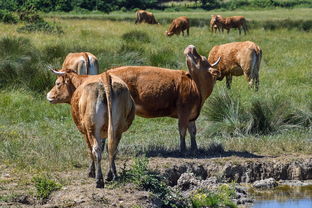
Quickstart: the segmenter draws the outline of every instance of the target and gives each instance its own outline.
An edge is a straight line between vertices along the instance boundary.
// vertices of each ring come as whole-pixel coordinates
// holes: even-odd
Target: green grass
[[[53,191],[59,190],[61,187],[61,185],[50,179],[49,180],[47,176],[35,176],[37,177],[33,177],[32,182],[33,180],[36,190],[36,194],[38,198],[42,200],[46,200],[50,195]]]
[[[127,65],[150,65],[187,70],[183,51],[187,45],[192,44],[196,46],[201,54],[206,56],[211,48],[215,45],[229,42],[250,40],[255,42],[263,49],[263,57],[260,69],[260,88],[258,93],[248,89],[247,81],[242,77],[234,77],[231,91],[225,89],[225,81],[217,82],[214,91],[203,107],[203,111],[197,121],[197,139],[199,147],[208,155],[215,144],[221,144],[226,152],[249,152],[262,155],[276,155],[297,153],[308,154],[312,153],[311,136],[311,100],[312,96],[311,77],[312,79],[310,52],[312,45],[311,32],[304,32],[293,29],[280,28],[275,30],[252,29],[246,36],[239,36],[237,31],[233,31],[229,34],[211,34],[207,27],[191,27],[189,37],[166,37],[163,32],[168,28],[168,24],[158,25],[135,25],[131,22],[123,21],[118,22],[98,19],[55,19],[56,23],[62,26],[64,33],[60,35],[37,32],[17,34],[16,30],[21,24],[12,25],[0,24],[0,152],[0,162],[28,171],[36,172],[68,169],[87,166],[89,159],[85,142],[82,135],[78,131],[71,118],[69,106],[65,104],[53,105],[48,103],[44,97],[53,84],[55,77],[46,70],[48,63],[59,68],[68,52],[89,51],[98,57],[100,64],[100,72],[112,67]],[[137,116],[130,129],[124,134],[119,147],[119,157],[125,157],[143,154],[152,155],[167,155],[178,150],[179,138],[177,124],[177,120],[169,118],[146,119]],[[245,15],[249,18],[282,19],[292,16],[296,19],[311,19],[311,9],[298,9],[288,10],[279,9],[263,11],[235,11],[219,13],[226,15],[239,14]],[[252,118],[260,118],[261,112],[267,119],[274,131],[264,132],[242,131]],[[218,104],[213,107],[211,103],[225,92],[233,104],[218,108]],[[206,112],[211,108],[229,115],[226,119],[213,120],[212,115]],[[211,12],[193,11],[185,14],[194,17],[210,17]],[[285,121],[300,122],[294,126],[279,126],[279,117]],[[157,16],[170,18],[183,14],[159,12]],[[133,13],[111,13],[119,18],[130,17]],[[65,17],[71,17],[70,13]]]

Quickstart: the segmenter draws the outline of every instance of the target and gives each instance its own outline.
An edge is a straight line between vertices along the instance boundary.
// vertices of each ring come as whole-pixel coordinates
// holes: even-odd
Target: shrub
[[[16,24],[18,22],[17,17],[13,15],[13,14],[6,10],[0,10],[0,21],[4,23],[11,24]]]
[[[61,27],[55,24],[53,24],[43,21],[39,21],[34,23],[28,24],[17,29],[17,32],[22,32],[20,33],[27,32],[38,32],[53,33],[60,34],[64,33],[64,32]]]
[[[212,207],[226,207],[233,208],[237,207],[231,200],[231,198],[235,196],[235,194],[234,187],[230,187],[229,185],[224,184],[219,187],[217,191],[213,192],[207,190],[201,189],[196,191],[198,192],[194,194],[191,199],[192,205],[193,208]]]
[[[164,181],[164,179],[148,169],[148,163],[149,163],[148,159],[143,157],[144,158],[135,158],[130,170],[123,170],[118,179],[119,182],[125,183],[129,182],[134,184],[140,189],[150,192],[161,201],[161,207],[172,207],[181,208],[188,207],[188,201],[181,196],[180,196],[178,192],[172,190]]]
[[[46,200],[50,195],[53,191],[59,190],[61,187],[61,185],[52,180],[49,179],[45,176],[37,176],[32,179],[32,180],[34,183],[36,189],[37,195],[37,197],[42,200]]]

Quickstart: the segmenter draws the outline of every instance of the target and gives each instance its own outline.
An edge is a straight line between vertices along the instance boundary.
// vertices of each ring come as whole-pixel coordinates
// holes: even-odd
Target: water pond
[[[251,194],[255,196],[255,201],[252,207],[253,208],[312,208],[312,185],[304,186],[288,186],[284,185],[278,187],[274,189],[266,190],[262,191],[254,190],[251,191]]]

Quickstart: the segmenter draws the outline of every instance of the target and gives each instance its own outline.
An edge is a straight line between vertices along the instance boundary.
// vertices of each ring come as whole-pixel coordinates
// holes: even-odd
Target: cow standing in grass
[[[66,57],[63,63],[62,68],[67,69],[71,69],[77,72],[78,74],[83,75],[95,75],[99,73],[99,66],[97,58],[92,54],[88,52],[82,52],[78,53],[69,53]]]
[[[136,13],[136,19],[135,24],[144,22],[142,23],[153,24],[159,24],[156,20],[153,14],[153,13],[145,11],[146,10],[138,10]]]
[[[212,19],[211,17],[210,24],[210,28],[212,33],[215,32],[216,34],[217,30],[220,32],[221,32],[221,29],[219,28],[223,28],[222,27],[220,23],[215,21],[215,17],[214,16],[216,15],[211,15]]]
[[[63,69],[59,71],[52,70],[58,77],[54,86],[47,95],[47,98],[50,103],[69,103],[71,106],[71,111],[74,122],[81,133],[84,134],[88,147],[90,151],[90,155],[92,160],[89,171],[89,177],[96,177],[96,188],[103,188],[104,184],[101,167],[101,162],[103,147],[102,142],[102,138],[108,138],[107,148],[108,154],[108,167],[106,176],[106,180],[112,180],[116,175],[115,159],[117,151],[117,147],[121,138],[122,133],[126,131],[130,126],[135,116],[135,105],[133,100],[130,95],[127,85],[119,78],[105,72],[99,75],[90,76],[86,75],[79,75],[74,71],[70,69]]]
[[[181,16],[173,20],[169,28],[165,33],[167,36],[171,36],[175,34],[178,35],[180,35],[181,31],[183,36],[184,36],[184,31],[186,30],[188,37],[189,35],[189,26],[190,28],[189,18],[185,16]]]
[[[189,72],[181,70],[173,70],[150,66],[125,66],[109,70],[108,73],[119,77],[127,84],[136,105],[136,114],[145,118],[166,117],[170,117],[177,118],[180,136],[180,151],[184,154],[186,150],[185,137],[188,128],[191,138],[191,151],[197,151],[196,134],[196,127],[195,122],[205,101],[211,95],[216,79],[219,74],[218,70],[214,68],[220,60],[219,58],[214,64],[210,64],[204,56],[200,56],[194,46],[190,45],[185,50],[186,59]]]
[[[239,30],[239,34],[241,34],[241,27],[244,31],[245,36],[248,30],[246,20],[244,16],[239,16],[225,17],[225,18],[220,15],[212,15],[211,18],[210,25],[217,25],[217,27],[221,27],[223,33],[224,29],[228,30],[227,31],[227,33],[229,33],[231,28],[236,28]]]
[[[248,81],[250,87],[254,87],[257,92],[259,85],[259,76],[260,64],[262,56],[262,51],[260,47],[253,42],[249,41],[244,42],[236,42],[215,46],[210,50],[208,57],[208,61],[212,62],[216,60],[221,56],[221,60],[217,68],[221,73],[221,77],[217,79],[221,80],[226,76],[226,85],[229,90],[231,88],[232,76],[239,76],[244,75]]]

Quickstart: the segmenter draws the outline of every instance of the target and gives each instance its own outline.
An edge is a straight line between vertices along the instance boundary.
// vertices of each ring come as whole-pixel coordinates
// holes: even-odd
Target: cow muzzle
[[[52,104],[55,104],[56,102],[56,100],[55,99],[51,97],[51,93],[50,92],[46,94],[48,95],[46,96],[47,100]]]

